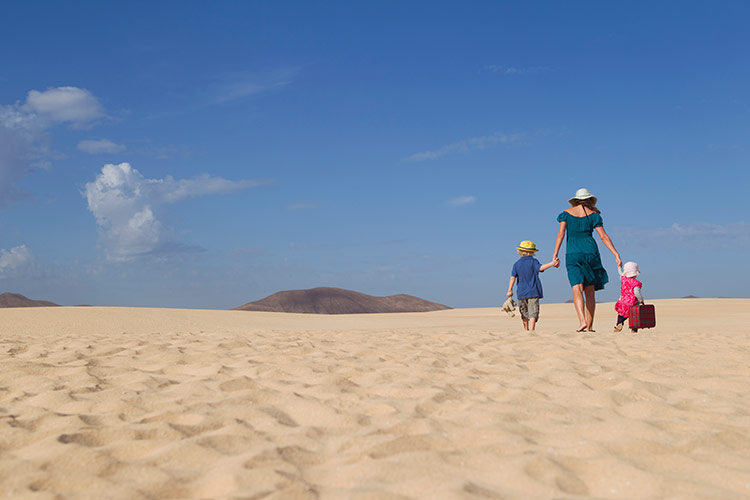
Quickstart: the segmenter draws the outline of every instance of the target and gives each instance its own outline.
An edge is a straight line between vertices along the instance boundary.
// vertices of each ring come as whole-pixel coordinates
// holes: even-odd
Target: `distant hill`
[[[29,307],[42,307],[59,306],[59,305],[48,301],[34,300],[28,298],[20,294],[10,293],[0,294],[0,308]]]
[[[700,297],[693,295],[688,295],[681,298],[686,299],[700,298]]]
[[[373,296],[345,289],[325,287],[303,290],[281,291],[263,299],[234,308],[234,310],[278,312],[322,314],[349,314],[372,313],[416,312],[423,312],[450,309],[448,306],[428,301],[412,296],[403,294],[381,297]]]

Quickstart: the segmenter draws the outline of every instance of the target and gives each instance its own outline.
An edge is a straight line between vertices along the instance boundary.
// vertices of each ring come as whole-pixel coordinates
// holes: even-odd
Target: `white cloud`
[[[685,225],[675,223],[665,231],[668,234],[672,234],[685,237],[709,237],[750,238],[750,224],[742,222],[720,225],[709,223],[693,223]]]
[[[412,155],[407,158],[408,161],[417,162],[438,158],[451,153],[463,153],[478,149],[482,149],[499,144],[503,144],[512,143],[520,141],[521,136],[517,134],[510,134],[497,133],[487,136],[475,137],[456,142],[435,150],[418,153]]]
[[[695,223],[683,224],[675,223],[668,227],[656,228],[626,227],[618,228],[615,233],[619,237],[623,237],[630,241],[643,244],[675,245],[679,246],[690,245],[699,245],[703,247],[725,248],[729,246],[736,248],[750,246],[750,224],[744,222],[729,223],[724,225],[709,223]]]
[[[259,73],[255,72],[238,72],[226,75],[215,84],[212,91],[211,100],[214,103],[221,103],[235,100],[252,95],[261,93],[284,87],[290,84],[299,71],[299,68],[285,68],[273,71],[268,71]]]
[[[96,97],[88,90],[70,86],[51,88],[43,92],[32,90],[28,93],[26,102],[21,108],[25,111],[56,123],[70,123],[76,126],[84,126],[96,120],[105,116],[104,110]]]
[[[41,91],[32,90],[28,94],[26,102],[0,106],[0,208],[4,208],[27,195],[17,187],[17,183],[35,169],[48,167],[55,154],[48,147],[47,129],[65,122],[77,127],[90,125],[93,121],[105,115],[97,99],[87,90],[74,87],[60,87]]]
[[[86,184],[83,194],[87,199],[89,209],[95,217],[110,261],[129,261],[140,257],[161,255],[188,249],[174,238],[173,231],[160,220],[166,206],[195,197],[216,194],[225,194],[260,185],[263,181],[253,180],[230,181],[222,178],[205,175],[192,179],[177,180],[170,176],[163,179],[148,179],[127,163],[105,165],[95,180]]]
[[[78,150],[86,152],[90,154],[109,153],[117,153],[125,150],[125,146],[117,144],[107,139],[101,139],[99,140],[84,140],[79,142],[77,146]]]
[[[460,196],[449,201],[448,204],[455,206],[460,206],[469,204],[473,204],[477,201],[475,196]]]
[[[32,254],[25,245],[21,245],[10,249],[11,250],[0,249],[0,278],[23,267],[30,262],[32,258]]]
[[[297,210],[301,210],[314,209],[318,207],[317,205],[313,203],[300,202],[286,206],[286,210],[290,211]]]
[[[217,177],[212,177],[207,174],[204,174],[194,179],[188,179],[176,180],[169,176],[162,180],[150,180],[158,184],[157,192],[162,196],[166,203],[174,203],[196,197],[215,194],[226,194],[240,190],[258,186],[266,183],[261,180],[248,180],[232,181]]]
[[[498,65],[485,65],[482,70],[507,75],[518,75],[549,73],[553,70],[549,67],[544,66],[522,67],[518,67]]]

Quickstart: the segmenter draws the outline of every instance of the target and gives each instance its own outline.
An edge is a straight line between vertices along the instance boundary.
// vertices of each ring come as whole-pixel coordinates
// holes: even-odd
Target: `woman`
[[[596,207],[597,198],[590,193],[588,189],[580,188],[569,202],[571,206],[559,215],[557,219],[560,224],[554,250],[553,261],[559,264],[558,252],[567,231],[566,258],[566,266],[569,282],[572,288],[574,304],[579,320],[578,332],[586,331],[593,332],[593,323],[596,304],[594,291],[603,289],[608,280],[607,272],[602,266],[599,251],[592,234],[595,229],[602,242],[612,253],[615,257],[618,268],[622,265],[621,258],[604,229],[600,212]]]

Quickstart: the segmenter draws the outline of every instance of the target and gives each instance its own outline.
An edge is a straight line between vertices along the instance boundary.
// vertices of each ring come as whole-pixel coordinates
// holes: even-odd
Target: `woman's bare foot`
[[[584,323],[583,325],[582,323],[576,331],[577,332],[583,332],[587,329],[587,325]]]
[[[588,329],[587,327],[587,332],[592,332],[592,333],[596,331],[593,328],[589,327]]]

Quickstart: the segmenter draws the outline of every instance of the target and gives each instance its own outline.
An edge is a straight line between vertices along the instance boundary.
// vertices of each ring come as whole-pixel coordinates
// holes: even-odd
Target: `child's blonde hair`
[[[517,249],[518,255],[522,257],[529,256],[533,256],[537,253],[534,251]]]

